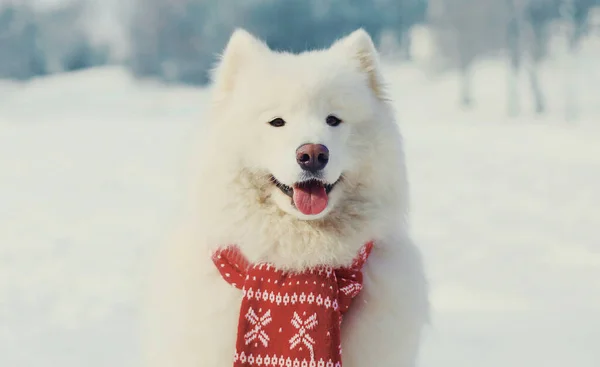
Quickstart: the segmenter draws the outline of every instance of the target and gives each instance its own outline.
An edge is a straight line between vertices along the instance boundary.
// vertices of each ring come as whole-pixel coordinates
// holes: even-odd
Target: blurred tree
[[[505,0],[508,6],[507,33],[507,48],[510,61],[510,69],[507,93],[508,107],[508,115],[513,116],[520,114],[520,94],[517,86],[520,73],[524,66],[526,67],[535,106],[536,113],[543,113],[545,109],[544,97],[540,83],[538,73],[542,61],[546,58],[549,39],[548,28],[556,0]],[[523,62],[524,57],[528,57],[528,63]]]
[[[37,13],[36,24],[41,31],[38,36],[38,44],[45,58],[48,73],[78,70],[106,64],[108,60],[108,50],[91,44],[91,40],[86,31],[87,16],[85,3],[80,1],[73,1],[65,3],[58,7]]]
[[[63,71],[74,71],[107,64],[109,59],[109,50],[107,46],[93,46],[87,38],[81,37],[71,45],[65,54],[61,59],[62,67]]]
[[[422,23],[426,21],[428,0],[378,0],[377,2],[381,10],[381,14],[382,22],[386,28],[392,31],[400,45],[402,56],[407,60],[412,60],[411,49],[411,29],[414,25]]]
[[[460,75],[460,103],[467,108],[473,104],[473,92],[471,87],[472,69],[473,64],[477,59],[495,54],[506,46],[506,31],[509,9],[506,1],[490,0],[430,0],[429,17],[430,24],[434,30],[434,35],[440,54],[449,68],[458,68]]]
[[[563,66],[565,71],[564,92],[565,114],[566,119],[570,121],[575,120],[578,116],[578,91],[576,86],[578,66],[577,65],[580,42],[589,30],[589,25],[588,20],[591,9],[595,6],[600,5],[600,0],[559,0],[557,6],[557,16],[562,20],[563,24],[569,25],[565,30],[566,49],[569,51],[569,56],[565,58]]]
[[[248,5],[231,0],[137,0],[131,21],[131,55],[129,63],[134,74],[140,77],[156,76],[166,82],[174,82],[196,84],[204,84],[208,81],[209,71],[221,49]]]
[[[556,11],[557,5],[560,0],[528,0],[522,10],[524,20],[523,25],[529,32],[520,38],[525,38],[526,46],[526,50],[530,60],[528,71],[531,90],[534,99],[535,109],[536,113],[540,114],[545,112],[545,98],[541,86],[539,78],[539,70],[542,62],[548,55],[548,45],[550,40],[549,27],[550,23],[556,16]]]
[[[23,79],[27,79],[33,76],[44,74],[46,70],[44,58],[38,43],[40,31],[39,27],[36,23],[35,14],[27,2],[23,2],[19,4],[9,3],[0,9],[0,50],[2,50],[2,55],[0,58],[0,78]]]
[[[401,40],[411,25],[424,18],[425,0],[248,0],[243,2],[232,0],[137,0],[136,10],[132,16],[131,33],[132,56],[129,64],[137,76],[158,76],[165,81],[203,84],[208,81],[207,73],[235,27],[243,27],[263,39],[273,49],[295,52],[326,47],[342,36],[360,27],[365,28],[376,41],[384,29],[394,29]]]
[[[470,106],[474,100],[470,82],[473,63],[478,59],[505,54],[509,57],[509,75],[507,93],[509,115],[517,115],[520,111],[520,102],[517,84],[522,69],[526,68],[536,113],[543,113],[545,109],[545,98],[539,76],[540,65],[548,56],[548,46],[551,36],[549,32],[550,23],[562,18],[572,31],[568,37],[571,52],[575,52],[579,41],[586,32],[587,26],[587,18],[591,8],[600,4],[598,0],[431,0],[428,15],[429,23],[434,31],[435,39],[442,60],[447,67],[459,69],[460,75],[460,101],[463,106]]]
[[[0,49],[2,53],[0,60],[0,78],[25,79],[45,74],[82,69],[104,64],[108,61],[108,49],[93,45],[85,30],[85,7],[82,2],[74,1],[65,3],[60,7],[36,12],[29,2],[23,1],[18,3],[9,3],[0,9]]]

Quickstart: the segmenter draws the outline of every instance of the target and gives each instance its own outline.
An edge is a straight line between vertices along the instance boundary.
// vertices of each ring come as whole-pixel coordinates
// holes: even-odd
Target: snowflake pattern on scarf
[[[243,298],[240,310],[236,347],[232,367],[342,367],[340,332],[342,316],[349,308],[353,299],[361,292],[363,280],[362,269],[373,248],[373,241],[363,246],[351,266],[342,268],[322,267],[311,269],[301,273],[284,272],[267,263],[250,264],[236,246],[230,246],[216,251],[213,255],[213,260],[222,277],[229,283],[242,291]]]

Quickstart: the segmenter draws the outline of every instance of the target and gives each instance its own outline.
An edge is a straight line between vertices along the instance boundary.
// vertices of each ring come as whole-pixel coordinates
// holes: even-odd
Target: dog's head
[[[236,156],[245,170],[252,173],[261,183],[260,187],[268,202],[294,217],[303,220],[320,219],[329,215],[358,185],[382,179],[373,167],[384,167],[389,163],[384,153],[386,134],[390,133],[395,143],[395,131],[389,127],[394,123],[384,95],[376,50],[370,37],[365,31],[359,30],[336,42],[328,49],[295,54],[272,51],[262,42],[243,30],[236,30],[232,36],[214,73],[213,104],[214,119],[220,126],[222,149]],[[395,171],[397,167],[389,167],[379,171]]]

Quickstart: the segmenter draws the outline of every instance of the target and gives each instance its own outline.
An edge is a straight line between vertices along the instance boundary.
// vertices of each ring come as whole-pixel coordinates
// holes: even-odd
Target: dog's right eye
[[[284,126],[286,122],[281,118],[275,118],[269,122],[270,125],[274,127],[280,127]]]
[[[328,115],[326,119],[326,123],[330,126],[334,127],[340,125],[341,122],[342,124],[342,120],[336,116],[332,115]]]

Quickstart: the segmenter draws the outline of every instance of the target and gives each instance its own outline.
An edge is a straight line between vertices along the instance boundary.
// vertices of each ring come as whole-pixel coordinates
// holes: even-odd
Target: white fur
[[[344,320],[342,329],[344,367],[407,367],[415,364],[421,329],[428,317],[427,288],[418,251],[409,239],[407,224],[407,186],[401,137],[385,94],[385,86],[379,70],[377,53],[369,35],[360,29],[326,49],[296,54],[272,52],[266,45],[241,29],[233,34],[214,73],[213,101],[208,129],[192,169],[200,174],[194,188],[192,208],[177,237],[159,255],[149,283],[151,289],[146,348],[149,365],[160,367],[228,367],[232,365],[241,294],[222,279],[210,260],[210,253],[219,246],[236,243],[251,261],[268,261],[283,269],[298,270],[320,264],[348,265],[364,242],[375,240],[375,248],[364,270],[366,285]],[[308,217],[296,210],[286,196],[269,181],[270,174],[289,187],[301,178],[302,172],[296,161],[295,149],[303,143],[325,144],[330,150],[330,160],[323,175],[329,183],[344,177],[331,193],[328,208],[320,215]],[[334,114],[344,121],[334,128],[324,123],[328,114]],[[275,117],[282,117],[288,124],[277,128],[267,123]]]

